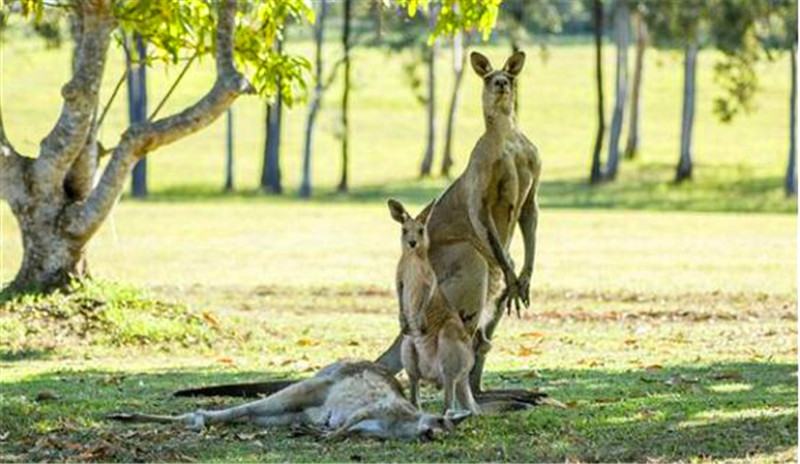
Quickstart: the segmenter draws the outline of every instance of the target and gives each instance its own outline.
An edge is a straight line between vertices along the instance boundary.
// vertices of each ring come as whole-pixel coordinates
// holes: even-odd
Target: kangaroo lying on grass
[[[182,423],[192,429],[202,429],[208,424],[238,422],[248,422],[263,426],[309,426],[320,431],[326,438],[337,438],[352,434],[391,439],[433,439],[454,429],[459,422],[469,416],[470,412],[441,415],[423,413],[407,400],[399,383],[383,366],[367,361],[341,361],[323,368],[313,377],[293,384],[263,399],[227,409],[212,411],[201,410],[180,415],[120,414],[108,415],[108,419],[131,422]]]
[[[411,402],[418,407],[418,385],[421,378],[436,383],[444,388],[444,412],[456,410],[456,400],[464,408],[475,414],[480,414],[480,409],[474,398],[469,385],[469,373],[474,363],[471,343],[472,337],[466,330],[457,312],[450,307],[438,289],[435,272],[428,261],[428,235],[426,231],[426,221],[431,209],[427,209],[416,218],[412,218],[402,205],[394,200],[389,200],[388,205],[393,219],[402,225],[402,255],[397,267],[396,284],[400,309],[400,323],[402,331],[405,335],[402,347],[402,364],[409,377]]]

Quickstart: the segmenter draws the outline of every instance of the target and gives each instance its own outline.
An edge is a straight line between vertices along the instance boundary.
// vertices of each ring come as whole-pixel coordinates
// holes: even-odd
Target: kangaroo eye
[[[402,234],[405,235],[406,235],[408,231],[406,230],[408,229],[404,228],[402,230]]]
[[[422,228],[421,227],[418,231],[419,234],[422,235],[424,234],[424,229]]]

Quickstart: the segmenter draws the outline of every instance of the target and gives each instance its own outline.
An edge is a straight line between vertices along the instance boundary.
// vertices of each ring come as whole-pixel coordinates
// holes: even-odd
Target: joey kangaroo
[[[321,369],[315,376],[293,384],[263,399],[232,408],[214,411],[201,410],[180,415],[120,414],[108,415],[108,419],[130,422],[182,423],[193,429],[202,429],[206,424],[238,422],[248,422],[262,426],[308,426],[319,429],[326,438],[337,438],[352,434],[391,439],[415,439],[430,440],[453,430],[457,424],[471,414],[467,412],[441,415],[423,413],[405,398],[402,388],[390,372],[384,367],[368,361],[340,361]]]
[[[483,81],[482,97],[485,131],[474,147],[465,171],[428,207],[432,209],[427,224],[429,244],[428,259],[437,277],[440,291],[452,308],[456,308],[469,333],[475,333],[476,327],[482,327],[484,336],[490,339],[505,310],[520,309],[520,303],[529,306],[530,280],[534,264],[538,218],[537,196],[541,164],[537,149],[517,128],[513,108],[515,82],[523,67],[525,56],[523,52],[515,52],[500,70],[493,69],[488,59],[480,53],[474,52],[470,55],[472,68]],[[540,396],[529,397],[527,392],[482,392],[481,382],[487,346],[477,338],[474,349],[475,364],[470,375],[471,389],[480,403],[508,395],[534,403]],[[524,241],[525,251],[524,263],[518,278],[508,252],[515,224],[519,224]],[[402,367],[401,352],[403,337],[402,333],[378,361],[397,373]]]
[[[472,337],[466,330],[457,312],[451,309],[437,287],[436,276],[428,260],[428,235],[426,231],[426,222],[431,209],[427,209],[414,219],[398,201],[389,199],[388,204],[392,218],[402,225],[402,255],[397,267],[396,284],[400,309],[400,323],[402,331],[405,335],[402,346],[402,364],[409,377],[411,402],[418,407],[418,386],[420,379],[431,380],[444,388],[444,412],[456,410],[456,400],[464,408],[477,415],[481,412],[473,396],[469,383],[469,373],[474,363],[471,341]]]

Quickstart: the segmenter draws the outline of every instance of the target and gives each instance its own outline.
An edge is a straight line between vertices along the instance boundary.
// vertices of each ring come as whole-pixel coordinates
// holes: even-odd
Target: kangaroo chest
[[[502,157],[499,161],[500,171],[500,179],[498,183],[498,200],[493,208],[492,213],[501,239],[506,247],[510,244],[515,224],[519,219],[522,206],[531,190],[535,177],[535,147],[523,136],[515,130],[506,140],[503,147]]]

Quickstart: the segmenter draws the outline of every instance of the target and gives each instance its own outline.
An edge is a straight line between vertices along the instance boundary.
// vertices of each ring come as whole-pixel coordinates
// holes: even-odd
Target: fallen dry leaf
[[[635,345],[637,344],[637,340],[635,339],[626,339],[625,341],[624,339],[624,344],[628,346]]]
[[[230,366],[235,364],[233,360],[234,359],[232,359],[228,357],[222,357],[224,358],[219,358],[218,361],[219,362],[223,364],[228,365]]]
[[[650,371],[654,371],[663,369],[663,366],[659,364],[651,364],[653,365],[648,365],[644,367],[645,370]]]
[[[543,338],[547,335],[545,333],[536,331],[533,331],[525,333],[521,335],[525,337],[538,338]]]
[[[216,326],[220,325],[218,320],[211,312],[207,311],[203,311],[202,313],[202,317],[205,321],[211,325]]]
[[[297,345],[302,346],[315,346],[320,344],[320,342],[318,341],[312,340],[308,338],[302,338],[298,340]]]

